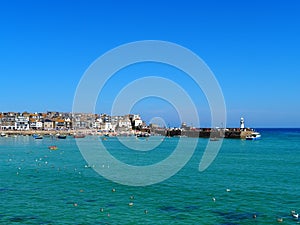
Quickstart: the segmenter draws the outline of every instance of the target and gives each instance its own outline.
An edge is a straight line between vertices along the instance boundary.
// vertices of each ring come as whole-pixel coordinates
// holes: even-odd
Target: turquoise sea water
[[[161,183],[144,187],[137,187],[121,185],[105,179],[88,166],[80,153],[74,139],[69,137],[65,140],[54,140],[50,138],[35,140],[31,137],[12,137],[0,138],[0,172],[1,176],[0,189],[0,224],[213,224],[277,224],[277,218],[283,218],[283,224],[299,224],[299,220],[291,218],[290,211],[295,210],[300,212],[300,129],[261,129],[262,140],[258,141],[232,140],[224,140],[223,145],[217,157],[206,171],[198,172],[199,163],[208,139],[199,139],[198,147],[190,161],[176,175]],[[158,149],[147,153],[143,152],[128,150],[114,138],[109,138],[104,142],[112,155],[121,160],[130,164],[141,165],[160,161],[168,156],[177,144],[176,138],[165,139]],[[100,141],[95,137],[87,137],[81,140],[92,145],[94,141]],[[48,145],[57,145],[59,149],[53,152],[48,149]],[[128,138],[132,142],[137,140]],[[254,213],[257,217],[253,218]]]

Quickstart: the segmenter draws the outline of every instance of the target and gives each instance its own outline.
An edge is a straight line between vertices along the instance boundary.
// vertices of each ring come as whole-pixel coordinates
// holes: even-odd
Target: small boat
[[[67,136],[65,135],[58,135],[57,138],[60,139],[66,139]]]
[[[59,148],[56,146],[49,146],[48,149],[53,150],[57,150]]]
[[[257,140],[261,139],[261,134],[257,132],[254,132],[250,135],[246,136],[246,140]]]
[[[148,133],[147,132],[143,133],[139,133],[135,136],[141,138],[145,137],[149,137],[152,136]]]
[[[34,134],[32,135],[34,139],[43,139],[43,136],[39,134]]]

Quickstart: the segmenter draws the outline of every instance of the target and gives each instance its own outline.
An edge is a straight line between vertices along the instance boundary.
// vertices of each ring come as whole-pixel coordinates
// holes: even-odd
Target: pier
[[[154,132],[152,133],[170,137],[182,136],[198,138],[222,138],[241,139],[245,139],[247,135],[248,136],[251,135],[254,131],[253,129],[247,128],[242,129],[240,128],[229,128],[223,129],[217,128],[219,129],[206,128],[189,130],[185,130],[177,128],[178,129],[157,129],[152,131]]]
[[[253,129],[249,128],[245,128],[245,123],[244,118],[240,118],[240,127],[238,128],[195,128],[187,127],[185,123],[182,124],[181,128],[163,129],[158,129],[152,130],[153,133],[170,137],[182,136],[198,138],[220,138],[241,139],[246,139],[246,137],[251,135],[255,132]]]

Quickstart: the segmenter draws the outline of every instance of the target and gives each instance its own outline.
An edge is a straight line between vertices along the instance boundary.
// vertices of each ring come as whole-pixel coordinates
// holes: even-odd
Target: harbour
[[[300,118],[299,114],[300,78],[300,1],[73,1],[1,1],[1,32],[0,151],[0,225],[252,225],[300,225]]]
[[[19,136],[15,138],[0,138],[0,170],[1,174],[0,197],[2,202],[0,206],[0,224],[7,224],[118,224],[168,224],[172,223],[183,224],[238,224],[242,225],[253,224],[275,224],[282,220],[284,224],[296,224],[300,221],[292,216],[291,211],[295,211],[295,216],[299,211],[299,189],[297,176],[289,179],[292,170],[294,174],[299,174],[299,157],[295,157],[299,152],[300,129],[258,129],[265,136],[262,142],[250,142],[238,139],[225,139],[216,159],[206,171],[198,172],[198,165],[208,140],[207,138],[200,138],[194,155],[184,168],[171,178],[161,183],[145,187],[134,187],[118,184],[106,179],[95,172],[92,165],[88,165],[80,153],[74,138],[69,138],[62,140],[47,138],[37,141],[29,136]],[[160,147],[154,151],[144,152],[126,150],[123,145],[118,142],[118,138],[109,137],[105,142],[111,154],[133,165],[145,165],[159,161],[170,155],[177,143],[178,138],[166,138]],[[126,138],[133,143],[147,143],[160,138],[153,136],[147,141],[134,138]],[[93,147],[92,140],[99,140],[92,136],[88,136],[80,140]],[[57,146],[56,150],[47,149],[53,145]],[[112,165],[105,164],[105,168],[109,169]]]
[[[159,135],[169,137],[176,137],[183,136],[197,138],[219,138],[242,139],[249,139],[255,133],[254,129],[245,127],[244,117],[240,119],[240,127],[234,128],[222,128],[218,127],[214,128],[199,128],[188,126],[183,122],[179,128],[168,128],[160,126],[156,124],[146,124],[146,123],[139,114],[131,114],[120,116],[112,116],[105,114],[66,113],[57,112],[37,113],[14,113],[0,113],[0,131],[2,137],[19,135],[42,136],[60,137],[71,136],[78,138],[82,138],[89,135],[98,136],[133,136],[142,137],[154,135]]]
[[[208,138],[212,137],[223,138],[244,139],[255,131],[253,129],[241,130],[237,128],[218,129],[206,128],[191,130],[183,130],[174,128],[176,129],[161,129],[147,130],[132,132],[123,133],[113,132],[100,132],[97,130],[88,129],[79,131],[85,135],[77,135],[78,131],[43,131],[44,130],[36,131],[15,131],[11,130],[7,131],[1,131],[1,135],[2,137],[19,135],[17,136],[33,136],[37,135],[54,137],[59,135],[64,136],[84,137],[86,135],[95,136],[143,136],[158,135],[172,137],[182,136],[198,138]],[[149,135],[145,135],[146,132]]]

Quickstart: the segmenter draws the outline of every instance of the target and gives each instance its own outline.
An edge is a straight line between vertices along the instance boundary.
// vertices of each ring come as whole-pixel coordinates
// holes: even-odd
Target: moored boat
[[[251,135],[246,136],[246,140],[257,140],[261,139],[261,134],[257,132],[254,132],[250,134]]]
[[[34,134],[32,135],[34,139],[43,139],[43,136],[39,134]]]
[[[67,136],[66,135],[62,135],[61,134],[57,135],[57,138],[60,139],[66,139]]]
[[[152,136],[148,133],[146,132],[144,133],[140,133],[136,134],[136,137],[148,137]]]

